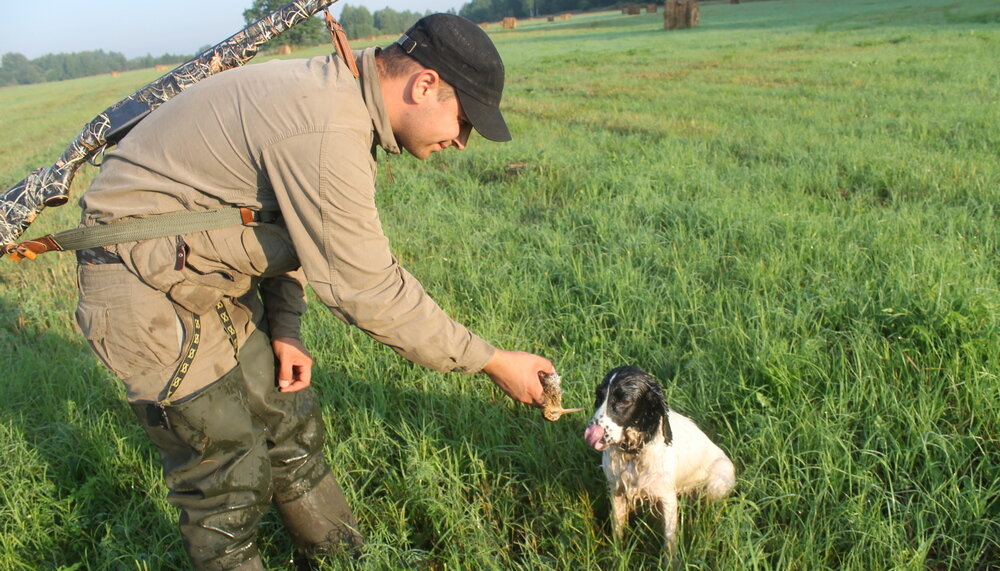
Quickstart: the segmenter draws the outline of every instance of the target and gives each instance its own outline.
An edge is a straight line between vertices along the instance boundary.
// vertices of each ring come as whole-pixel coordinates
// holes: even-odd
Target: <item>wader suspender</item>
[[[171,376],[170,382],[164,390],[160,399],[155,405],[159,412],[162,426],[168,430],[172,429],[165,408],[171,404],[171,399],[181,384],[194,359],[201,341],[201,318],[197,315],[193,315],[193,330],[184,356],[180,363]],[[238,343],[235,328],[223,302],[219,301],[216,305],[215,309],[221,320],[230,342],[234,349],[238,354]]]

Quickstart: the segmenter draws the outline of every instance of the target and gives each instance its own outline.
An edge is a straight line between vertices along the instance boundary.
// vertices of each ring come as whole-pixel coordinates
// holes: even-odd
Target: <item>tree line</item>
[[[620,0],[471,0],[460,7],[457,14],[478,23],[499,21],[505,17],[524,18],[575,11],[586,11],[615,5]],[[421,14],[409,11],[398,12],[389,8],[372,12],[363,6],[355,7],[345,4],[339,19],[350,39],[363,38],[372,36],[402,33],[421,17],[430,13]],[[278,3],[284,0],[273,0]],[[449,13],[457,13],[451,9]]]
[[[616,0],[473,0],[466,3],[459,9],[458,14],[477,23],[486,22],[496,22],[506,17],[523,18],[534,17],[542,15],[553,15],[567,12],[592,10],[608,7],[617,4]]]
[[[0,57],[0,87],[72,79],[87,76],[141,69],[162,65],[174,66],[190,59],[193,55],[166,54],[158,57],[146,56],[129,59],[120,53],[97,50],[71,53],[47,54],[31,60],[18,52],[9,52]],[[472,0],[458,9],[458,14],[478,23],[496,21],[506,17],[521,18],[547,14],[593,9],[609,5],[611,0]],[[366,38],[371,36],[400,34],[425,14],[409,11],[398,11],[387,7],[373,12],[362,6],[344,5],[339,19],[350,39]],[[330,42],[329,35],[322,20],[317,17],[301,23],[265,45],[263,49],[273,49],[279,44],[289,44],[297,46],[313,46]],[[244,20],[249,24],[286,4],[288,0],[254,0],[252,6],[243,12]]]
[[[175,65],[187,60],[190,56],[168,54],[156,57],[150,55],[129,59],[119,52],[106,52],[102,50],[69,53],[47,54],[31,60],[19,52],[9,52],[0,57],[0,87],[72,79],[81,77],[153,67],[159,65]]]
[[[363,6],[353,6],[345,4],[338,19],[349,39],[367,38],[373,36],[402,33],[425,14],[409,11],[398,11],[387,7],[373,12]],[[281,44],[288,44],[298,46],[313,46],[330,42],[330,37],[322,20],[318,16],[301,23],[264,46],[269,49]],[[252,6],[243,12],[244,20],[249,24],[286,4],[288,0],[254,0]]]

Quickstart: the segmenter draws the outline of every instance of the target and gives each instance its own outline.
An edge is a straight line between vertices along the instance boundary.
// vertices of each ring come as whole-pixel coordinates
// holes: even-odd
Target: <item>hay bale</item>
[[[517,20],[513,17],[505,17],[502,21],[502,27],[506,30],[511,29],[515,29]]]
[[[548,16],[547,18],[547,22],[554,22],[555,20],[555,16]]]
[[[641,12],[641,7],[638,5],[631,5],[626,8],[626,14],[629,15],[639,15]]]
[[[568,20],[571,16],[572,15],[568,13],[564,13],[559,16],[559,18],[562,20]]]
[[[647,13],[657,13],[658,9],[658,5],[656,4],[650,3],[652,4],[647,4],[647,5],[646,9]]]
[[[666,0],[664,6],[664,30],[668,30],[684,29],[693,27],[699,25],[700,21],[700,13],[697,0]]]
[[[291,45],[286,44],[282,44],[277,49],[277,55],[288,55],[292,53]]]

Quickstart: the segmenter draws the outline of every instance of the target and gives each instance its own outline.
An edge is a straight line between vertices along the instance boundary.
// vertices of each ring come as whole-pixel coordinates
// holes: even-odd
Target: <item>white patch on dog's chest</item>
[[[616,445],[604,451],[602,464],[612,492],[623,496],[631,503],[642,501],[656,501],[671,489],[672,475],[675,468],[671,460],[670,447],[659,440],[649,444],[639,454],[629,454]]]

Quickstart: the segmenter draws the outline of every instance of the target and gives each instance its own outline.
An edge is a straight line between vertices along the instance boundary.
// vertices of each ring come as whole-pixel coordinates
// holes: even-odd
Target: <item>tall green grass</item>
[[[1000,331],[998,327],[1000,260],[1000,8],[988,0],[703,2],[700,28],[664,33],[660,14],[633,16],[605,13],[520,23],[515,31],[490,30],[507,64],[506,113],[516,140],[501,146],[482,141],[428,160],[390,159],[396,183],[380,178],[380,207],[395,253],[450,313],[502,347],[537,351],[556,361],[571,406],[590,404],[594,385],[611,366],[634,363],[662,379],[673,408],[693,417],[735,460],[739,483],[734,496],[717,504],[683,501],[679,556],[691,569],[990,569],[1000,565]],[[586,418],[570,415],[553,424],[509,401],[481,376],[440,375],[406,363],[313,303],[304,333],[318,363],[315,378],[328,425],[328,454],[370,541],[361,569],[642,569],[663,566],[657,518],[639,514],[622,542],[612,541],[599,459],[580,439]],[[70,255],[0,268],[0,334],[5,382],[0,385],[0,568],[184,568],[185,561],[153,452],[131,420],[116,381],[99,367],[72,328],[74,265]],[[156,76],[152,71],[0,90],[0,181],[4,188],[55,157],[92,114]],[[273,516],[265,522],[262,543],[269,566],[283,568],[293,548]],[[32,235],[73,225],[79,211],[69,206],[46,211],[30,229]],[[88,167],[75,185],[79,194],[94,174]]]

